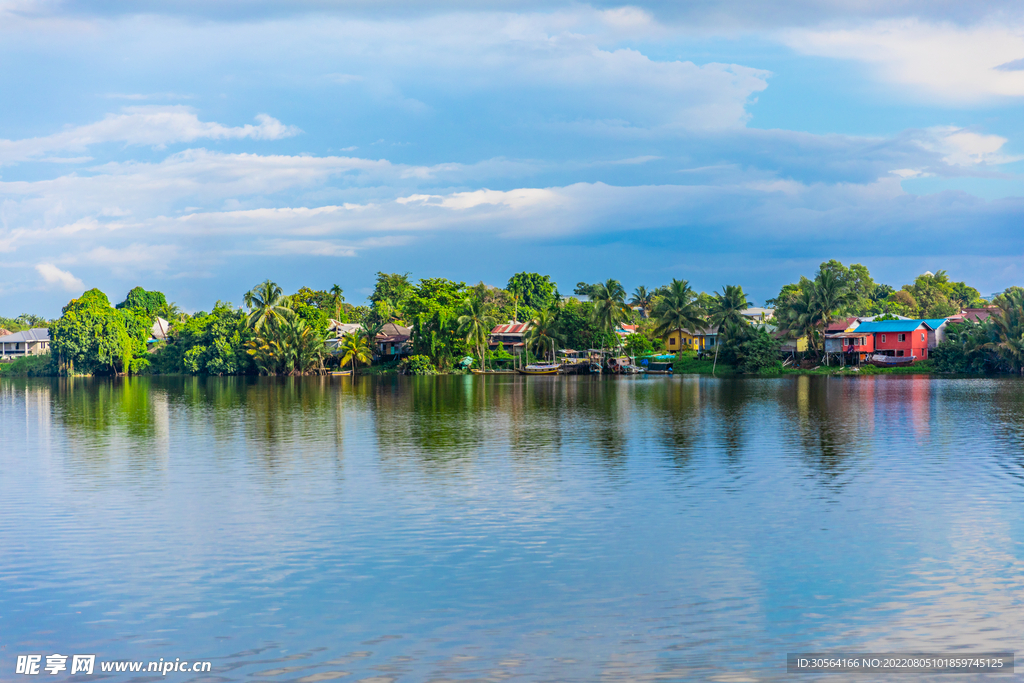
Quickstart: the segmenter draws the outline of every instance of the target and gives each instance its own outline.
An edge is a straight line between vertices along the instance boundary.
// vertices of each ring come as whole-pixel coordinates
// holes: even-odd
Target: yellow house
[[[693,332],[685,330],[676,330],[668,335],[665,342],[667,351],[671,353],[677,353],[680,351],[690,351],[699,352],[709,348],[714,348],[717,336],[716,332],[709,329]]]

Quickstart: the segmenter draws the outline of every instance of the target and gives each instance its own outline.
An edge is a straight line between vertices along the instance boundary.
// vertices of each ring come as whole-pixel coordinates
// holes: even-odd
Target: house
[[[716,343],[718,327],[691,332],[687,330],[675,330],[666,337],[666,349],[671,353],[677,353],[683,350],[693,351],[698,353],[714,347]]]
[[[10,334],[0,337],[0,357],[19,357],[27,355],[36,355],[49,353],[50,347],[50,337],[48,328],[34,328],[24,331]]]
[[[826,326],[824,333],[825,337],[831,337],[846,332],[852,331],[860,324],[860,320],[856,317],[847,317],[834,321]]]
[[[376,351],[381,356],[387,356],[396,357],[410,353],[411,328],[398,325],[392,322],[384,325],[376,336],[375,341],[377,347]]]
[[[529,322],[522,323],[515,321],[509,321],[509,323],[497,326],[492,329],[489,336],[489,347],[495,349],[501,346],[506,352],[519,355],[524,347],[524,335],[530,326]]]
[[[925,319],[924,322],[931,328],[928,333],[928,349],[934,349],[940,343],[947,339],[947,326],[950,320],[946,318],[939,318],[935,319]]]
[[[843,332],[838,334],[834,337],[840,344],[840,352],[846,355],[848,360],[860,362],[866,360],[868,355],[875,353],[875,335],[860,329],[865,324],[861,323],[853,332]]]
[[[157,316],[151,328],[151,340],[162,341],[166,340],[168,337],[170,327],[170,323],[166,320],[158,316]]]
[[[774,319],[774,309],[770,308],[756,307],[750,307],[740,312],[740,314],[749,321],[753,323],[762,323]]]
[[[874,353],[898,357],[913,356],[920,360],[928,357],[929,344],[928,339],[931,328],[925,320],[888,320],[861,323],[854,331],[859,335],[873,335]]]
[[[629,335],[636,333],[638,329],[638,325],[620,324],[616,330],[616,333],[619,338],[620,342],[624,342]]]
[[[999,307],[994,306],[979,308],[968,308],[962,309],[958,315],[947,318],[948,322],[953,323],[961,323],[966,321],[977,322],[983,322],[1000,311]]]

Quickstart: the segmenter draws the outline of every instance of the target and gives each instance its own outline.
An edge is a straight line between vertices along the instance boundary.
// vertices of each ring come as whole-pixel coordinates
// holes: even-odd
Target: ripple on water
[[[1021,502],[1024,465],[1024,384],[1013,380],[885,377],[722,380],[695,377],[573,378],[269,378],[0,381],[0,627],[16,652],[94,652],[102,659],[209,658],[217,680],[359,681],[444,680],[785,680],[784,653],[827,649],[861,651],[1014,649],[1023,611]]]

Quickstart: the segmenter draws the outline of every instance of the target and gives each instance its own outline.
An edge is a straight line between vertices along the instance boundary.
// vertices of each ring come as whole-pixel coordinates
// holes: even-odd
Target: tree
[[[656,322],[655,334],[663,338],[677,331],[684,330],[694,333],[702,329],[705,325],[705,311],[696,303],[696,296],[686,280],[673,279],[671,283],[665,288],[665,293],[659,297],[653,311],[653,315]]]
[[[652,352],[653,348],[651,340],[644,335],[638,333],[634,333],[627,336],[623,344],[626,351],[633,356],[644,355]]]
[[[374,311],[382,322],[389,322],[393,320],[406,320],[407,312],[405,306],[410,297],[414,295],[415,289],[409,280],[409,273],[402,274],[377,272],[374,290],[368,298]]]
[[[709,313],[709,321],[717,330],[716,351],[712,374],[714,375],[721,344],[728,325],[738,326],[745,325],[747,321],[742,317],[741,312],[750,306],[742,287],[737,285],[725,285],[721,293],[715,292],[715,301]]]
[[[507,283],[506,290],[511,294],[519,298],[519,303],[537,310],[548,309],[555,301],[556,285],[550,280],[550,276],[523,272],[513,275]]]
[[[405,314],[412,323],[414,353],[428,355],[439,368],[449,368],[454,357],[465,355],[466,345],[464,338],[458,332],[458,316],[467,296],[466,283],[452,281],[442,278],[427,278],[419,281],[407,299],[405,305]]]
[[[617,327],[628,314],[628,309],[625,303],[625,291],[620,282],[610,279],[605,282],[595,285],[591,299],[593,303],[592,319],[599,329],[614,336]]]
[[[537,316],[531,321],[531,325],[524,335],[524,341],[528,348],[537,348],[546,354],[546,350],[550,346],[553,361],[554,360],[557,344],[563,342],[564,338],[559,328],[556,314],[549,309],[538,311]]]
[[[151,321],[155,318],[159,310],[167,305],[167,302],[164,294],[157,291],[147,291],[139,285],[128,292],[125,300],[116,305],[116,309],[129,309],[134,311],[142,317],[147,318]]]
[[[631,305],[642,309],[644,318],[649,317],[652,305],[653,294],[647,290],[645,286],[639,286],[634,291],[629,303]]]
[[[840,313],[857,302],[857,294],[831,270],[822,269],[814,282],[813,289],[813,302],[817,318],[825,328],[838,317]]]
[[[68,374],[92,374],[96,373],[135,374],[149,367],[149,361],[146,357],[146,341],[149,337],[150,321],[130,309],[114,309],[104,293],[97,289],[92,289],[67,304],[62,310],[62,317],[50,327],[51,352],[56,354],[61,371]]]
[[[245,313],[228,303],[217,301],[211,313],[199,312],[189,317],[181,316],[171,328],[167,345],[156,354],[154,363],[161,372],[175,373],[182,372],[205,375],[229,375],[246,373],[252,371],[254,361],[246,351],[246,343],[253,339],[253,333],[248,327]]]
[[[458,332],[465,339],[466,343],[476,348],[481,369],[486,371],[486,357],[485,348],[487,344],[490,331],[494,328],[496,321],[488,312],[487,306],[481,298],[469,297],[465,301],[462,314],[458,319]]]
[[[337,284],[335,282],[329,290],[332,298],[333,310],[333,317],[340,322],[344,322],[346,321],[341,319],[344,318],[344,312],[343,305],[345,301],[342,288]]]
[[[284,296],[281,287],[268,279],[247,292],[243,297],[245,305],[250,311],[247,322],[250,327],[258,332],[268,323],[274,325],[292,314],[288,298]]]
[[[574,295],[587,297],[588,299],[592,299],[594,291],[600,285],[594,285],[583,282],[578,282],[573,291]]]
[[[351,362],[353,376],[354,376],[357,363],[369,363],[372,358],[372,352],[366,340],[362,335],[348,334],[343,338],[339,347],[343,355],[341,361],[341,366]]]

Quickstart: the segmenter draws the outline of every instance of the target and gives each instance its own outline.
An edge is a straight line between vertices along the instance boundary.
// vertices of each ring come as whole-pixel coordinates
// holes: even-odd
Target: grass
[[[931,374],[936,373],[931,360],[922,360],[911,366],[886,368],[880,368],[872,365],[850,366],[823,366],[813,369],[784,368],[780,374],[787,375],[825,375],[848,376],[883,375],[910,375]]]
[[[679,354],[673,364],[673,371],[677,374],[702,374],[711,375],[714,364],[714,359],[697,360],[696,356]],[[718,363],[714,371],[715,376],[720,377],[731,377],[737,374],[736,370],[733,366],[721,363]]]

